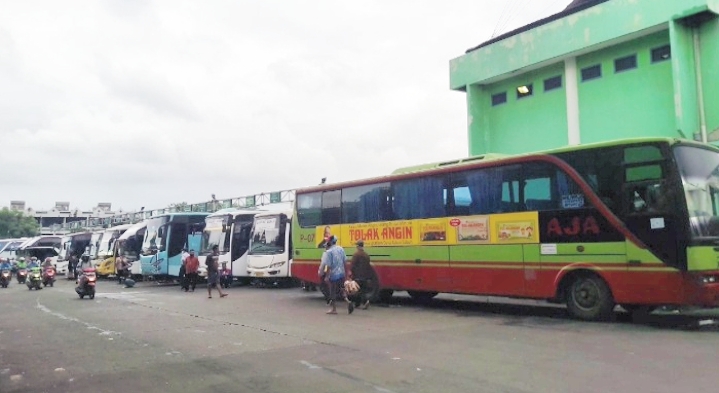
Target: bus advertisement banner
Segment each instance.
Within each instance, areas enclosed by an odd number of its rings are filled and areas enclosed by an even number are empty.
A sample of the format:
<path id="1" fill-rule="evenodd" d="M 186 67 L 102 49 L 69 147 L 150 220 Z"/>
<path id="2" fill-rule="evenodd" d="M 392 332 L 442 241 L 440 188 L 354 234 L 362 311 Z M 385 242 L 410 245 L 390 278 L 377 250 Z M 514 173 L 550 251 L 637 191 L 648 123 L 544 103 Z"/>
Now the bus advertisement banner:
<path id="1" fill-rule="evenodd" d="M 366 247 L 397 246 L 426 245 L 495 244 L 539 243 L 539 235 L 538 231 L 539 221 L 537 212 L 503 214 L 431 219 L 407 220 L 399 221 L 320 226 L 315 229 L 315 237 L 318 241 L 318 247 L 323 247 L 325 238 L 332 235 L 338 237 L 338 244 L 343 247 L 353 247 L 357 241 L 363 240 Z"/>

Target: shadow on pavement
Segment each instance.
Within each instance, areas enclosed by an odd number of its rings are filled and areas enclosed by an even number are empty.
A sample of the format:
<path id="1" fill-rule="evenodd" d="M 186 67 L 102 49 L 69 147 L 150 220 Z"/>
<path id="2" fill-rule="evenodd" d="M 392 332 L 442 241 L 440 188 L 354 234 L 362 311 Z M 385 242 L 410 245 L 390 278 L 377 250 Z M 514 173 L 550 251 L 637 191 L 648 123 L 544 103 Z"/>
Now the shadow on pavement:
<path id="1" fill-rule="evenodd" d="M 372 307 L 395 308 L 404 307 L 408 308 L 423 309 L 449 313 L 459 317 L 504 318 L 504 324 L 510 326 L 552 326 L 584 324 L 613 324 L 619 326 L 643 326 L 657 329 L 698 331 L 715 332 L 719 331 L 719 317 L 712 315 L 703 315 L 701 311 L 688 314 L 673 312 L 656 312 L 646 315 L 632 315 L 617 307 L 611 321 L 605 322 L 587 322 L 574 319 L 569 315 L 565 306 L 539 302 L 532 300 L 520 300 L 499 298 L 495 300 L 487 301 L 487 297 L 477 296 L 474 300 L 471 296 L 461 295 L 462 299 L 451 299 L 444 297 L 435 298 L 428 302 L 418 302 L 409 297 L 400 294 L 392 297 L 389 303 L 375 303 Z M 322 295 L 312 292 L 304 292 L 307 296 L 299 299 L 315 302 L 324 302 Z"/>

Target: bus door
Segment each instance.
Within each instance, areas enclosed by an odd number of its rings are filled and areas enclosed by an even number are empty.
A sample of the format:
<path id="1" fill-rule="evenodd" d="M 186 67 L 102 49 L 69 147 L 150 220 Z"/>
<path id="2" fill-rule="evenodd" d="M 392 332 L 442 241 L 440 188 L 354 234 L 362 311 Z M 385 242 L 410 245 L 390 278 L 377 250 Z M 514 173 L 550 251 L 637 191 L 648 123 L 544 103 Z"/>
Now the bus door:
<path id="1" fill-rule="evenodd" d="M 189 231 L 188 231 L 186 247 L 189 250 L 195 250 L 198 254 L 201 250 L 202 236 L 204 227 L 204 223 L 194 223 L 189 225 Z"/>
<path id="2" fill-rule="evenodd" d="M 179 276 L 180 266 L 181 268 L 182 249 L 187 246 L 188 236 L 188 224 L 185 222 L 173 222 L 168 225 L 167 256 L 167 261 L 165 266 L 166 270 L 162 272 L 162 264 L 160 267 L 160 273 L 172 276 Z"/>
<path id="3" fill-rule="evenodd" d="M 677 187 L 668 180 L 674 175 L 663 155 L 660 146 L 652 145 L 625 147 L 623 161 L 624 183 L 622 189 L 622 217 L 628 229 L 634 234 L 648 247 L 645 251 L 628 241 L 626 246 L 631 252 L 627 259 L 629 274 L 628 290 L 638 299 L 650 299 L 654 302 L 669 302 L 679 297 L 679 288 L 671 275 L 652 273 L 665 271 L 669 266 L 680 270 L 686 267 L 686 251 L 681 245 L 685 240 L 685 233 L 681 229 L 684 225 L 679 218 Z"/>

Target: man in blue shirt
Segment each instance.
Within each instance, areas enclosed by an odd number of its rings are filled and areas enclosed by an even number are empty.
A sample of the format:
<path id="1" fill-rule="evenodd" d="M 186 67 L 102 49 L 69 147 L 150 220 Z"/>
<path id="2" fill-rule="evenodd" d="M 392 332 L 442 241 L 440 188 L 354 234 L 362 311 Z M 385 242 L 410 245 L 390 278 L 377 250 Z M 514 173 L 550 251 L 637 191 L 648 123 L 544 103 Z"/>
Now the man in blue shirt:
<path id="1" fill-rule="evenodd" d="M 327 314 L 337 314 L 336 307 L 336 302 L 339 298 L 343 298 L 348 304 L 348 311 L 351 315 L 354 309 L 354 304 L 348 301 L 343 292 L 343 285 L 345 278 L 345 269 L 346 255 L 343 248 L 339 247 L 335 236 L 330 236 L 327 240 L 328 247 L 320 266 L 319 274 L 325 276 L 324 278 L 329 286 L 330 301 L 331 309 L 327 311 Z"/>
<path id="2" fill-rule="evenodd" d="M 12 268 L 12 267 L 8 260 L 3 258 L 0 258 L 0 271 L 5 270 L 11 270 Z"/>

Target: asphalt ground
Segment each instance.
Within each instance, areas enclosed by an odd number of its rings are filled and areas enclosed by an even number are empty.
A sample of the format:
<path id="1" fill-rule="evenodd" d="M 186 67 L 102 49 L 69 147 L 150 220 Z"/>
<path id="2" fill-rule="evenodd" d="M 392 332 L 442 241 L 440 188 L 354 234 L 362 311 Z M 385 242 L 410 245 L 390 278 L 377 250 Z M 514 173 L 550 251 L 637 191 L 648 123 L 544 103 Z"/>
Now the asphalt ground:
<path id="1" fill-rule="evenodd" d="M 572 320 L 564 308 L 536 302 L 466 296 L 442 295 L 426 305 L 418 305 L 400 292 L 389 305 L 372 305 L 369 310 L 356 310 L 351 316 L 341 307 L 339 315 L 325 315 L 326 305 L 320 294 L 293 289 L 238 287 L 227 290 L 229 297 L 208 299 L 204 286 L 191 293 L 181 292 L 178 286 L 141 283 L 128 290 L 110 281 L 99 281 L 97 298 L 80 300 L 73 290 L 74 285 L 60 277 L 55 287 L 35 292 L 15 283 L 0 292 L 0 392 L 372 392 L 389 393 L 398 392 L 716 392 L 719 387 L 719 329 L 711 319 L 719 313 L 657 313 L 637 321 L 618 311 L 613 322 L 591 323 Z"/>

